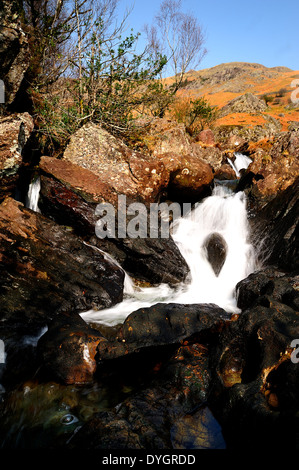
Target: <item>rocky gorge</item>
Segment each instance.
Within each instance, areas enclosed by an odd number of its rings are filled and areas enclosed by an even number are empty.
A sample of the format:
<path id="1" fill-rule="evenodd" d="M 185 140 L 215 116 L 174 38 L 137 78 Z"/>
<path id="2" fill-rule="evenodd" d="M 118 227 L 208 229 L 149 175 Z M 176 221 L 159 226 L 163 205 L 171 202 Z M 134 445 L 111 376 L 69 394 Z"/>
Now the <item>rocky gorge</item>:
<path id="1" fill-rule="evenodd" d="M 295 449 L 299 444 L 299 352 L 298 235 L 299 130 L 292 122 L 286 131 L 277 126 L 266 126 L 265 133 L 250 135 L 220 128 L 206 129 L 193 140 L 183 125 L 166 118 L 154 118 L 148 121 L 142 142 L 135 146 L 109 133 L 98 124 L 87 123 L 73 134 L 62 156 L 37 155 L 34 140 L 34 121 L 30 113 L 8 108 L 0 119 L 0 335 L 3 355 L 0 365 L 0 448 L 171 450 L 176 449 Z M 235 285 L 236 314 L 214 303 L 181 303 L 159 299 L 151 305 L 131 310 L 125 320 L 111 326 L 83 320 L 82 312 L 92 310 L 98 312 L 118 305 L 130 296 L 130 279 L 136 288 L 170 286 L 173 291 L 190 282 L 190 267 L 173 237 L 128 237 L 100 238 L 96 236 L 97 206 L 102 203 L 110 203 L 116 210 L 116 224 L 120 223 L 120 212 L 136 202 L 149 209 L 152 204 L 200 204 L 209 198 L 216 184 L 230 187 L 234 195 L 240 193 L 246 202 L 250 241 L 256 257 L 256 269 Z M 221 272 L 229 248 L 225 239 L 216 233 L 207 240 L 205 248 L 216 275 Z M 22 91 L 20 80 L 13 83 L 13 64 L 26 63 L 24 56 L 25 44 L 22 34 L 19 49 L 11 50 L 14 57 L 7 69 L 10 82 L 9 107 Z M 258 98 L 244 95 L 231 103 L 230 112 L 238 112 L 238 104 L 250 102 L 251 111 L 258 113 L 265 109 Z M 231 164 L 238 154 L 247 155 L 252 163 L 237 176 Z M 27 197 L 29 184 L 40 183 L 37 209 L 30 209 Z M 118 195 L 126 196 L 126 207 L 118 207 Z"/>

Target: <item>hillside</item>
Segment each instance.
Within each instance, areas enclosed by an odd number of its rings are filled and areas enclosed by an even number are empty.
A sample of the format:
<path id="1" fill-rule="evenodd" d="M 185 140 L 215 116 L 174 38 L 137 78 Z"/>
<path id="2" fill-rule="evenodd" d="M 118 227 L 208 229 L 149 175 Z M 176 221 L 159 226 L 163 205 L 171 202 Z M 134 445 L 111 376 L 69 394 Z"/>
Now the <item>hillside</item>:
<path id="1" fill-rule="evenodd" d="M 214 67 L 197 71 L 191 70 L 186 75 L 186 80 L 183 87 L 180 91 L 180 96 L 186 96 L 194 99 L 204 95 L 211 105 L 215 105 L 220 109 L 227 105 L 231 100 L 248 93 L 263 100 L 267 105 L 263 111 L 259 110 L 255 112 L 247 109 L 235 111 L 230 113 L 227 112 L 217 120 L 216 125 L 235 125 L 248 126 L 263 125 L 273 118 L 280 122 L 282 127 L 281 130 L 287 130 L 291 121 L 299 121 L 299 108 L 294 106 L 291 100 L 291 95 L 295 88 L 290 86 L 294 80 L 299 78 L 299 70 L 295 71 L 281 66 L 270 68 L 255 63 L 237 62 L 221 64 Z M 171 78 L 167 80 L 171 82 Z"/>

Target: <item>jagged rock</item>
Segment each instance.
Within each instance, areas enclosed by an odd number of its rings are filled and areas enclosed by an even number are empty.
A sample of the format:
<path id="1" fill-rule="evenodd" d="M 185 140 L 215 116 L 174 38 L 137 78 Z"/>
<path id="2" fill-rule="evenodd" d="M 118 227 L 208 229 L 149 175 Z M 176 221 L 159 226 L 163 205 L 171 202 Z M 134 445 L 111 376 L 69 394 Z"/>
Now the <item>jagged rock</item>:
<path id="1" fill-rule="evenodd" d="M 221 117 L 225 116 L 232 113 L 258 113 L 263 112 L 267 110 L 267 106 L 264 100 L 262 100 L 256 96 L 251 93 L 247 93 L 237 97 L 232 100 L 223 107 L 220 112 Z"/>
<path id="2" fill-rule="evenodd" d="M 152 158 L 157 161 L 163 163 L 169 174 L 169 183 L 167 189 L 168 197 L 175 201 L 196 201 L 203 197 L 209 189 L 209 186 L 213 179 L 213 174 L 211 166 L 204 156 L 205 152 L 202 154 L 194 151 L 193 145 L 187 133 L 184 125 L 176 123 L 170 120 L 157 118 L 149 122 L 146 135 L 145 142 L 148 150 Z"/>
<path id="3" fill-rule="evenodd" d="M 120 207 L 116 206 L 118 200 L 116 192 L 112 192 L 108 185 L 103 182 L 99 176 L 88 170 L 65 160 L 59 160 L 48 157 L 43 157 L 40 162 L 41 176 L 41 183 L 40 208 L 45 215 L 53 218 L 59 223 L 72 226 L 77 233 L 86 238 L 103 250 L 111 254 L 129 274 L 139 279 L 154 283 L 166 282 L 172 284 L 183 281 L 186 277 L 189 271 L 187 264 L 171 237 L 167 238 L 130 238 L 125 234 L 124 238 L 118 236 L 117 221 L 116 226 L 115 238 L 100 238 L 95 236 L 96 223 L 100 219 L 95 214 L 97 204 L 106 200 L 115 205 L 116 220 L 118 220 L 118 209 L 121 213 L 126 212 L 126 207 Z M 127 204 L 131 202 L 128 197 Z"/>
<path id="4" fill-rule="evenodd" d="M 22 164 L 22 152 L 25 145 L 33 130 L 34 126 L 32 117 L 27 113 L 20 114 L 14 114 L 0 119 L 0 202 L 7 196 L 12 196 L 15 191 L 19 176 L 19 171 Z"/>
<path id="5" fill-rule="evenodd" d="M 28 40 L 20 24 L 20 13 L 22 10 L 22 2 L 19 0 L 3 0 L 0 5 L 0 20 L 1 24 L 0 39 L 0 52 L 1 74 L 1 78 L 4 82 L 5 88 L 5 106 L 11 105 L 15 99 L 19 90 L 25 74 L 29 66 L 30 56 Z"/>
<path id="6" fill-rule="evenodd" d="M 212 267 L 214 272 L 216 276 L 218 276 L 222 268 L 226 258 L 227 250 L 227 244 L 223 237 L 218 233 L 213 233 L 208 236 L 204 243 L 203 247 L 206 253 L 207 258 Z"/>

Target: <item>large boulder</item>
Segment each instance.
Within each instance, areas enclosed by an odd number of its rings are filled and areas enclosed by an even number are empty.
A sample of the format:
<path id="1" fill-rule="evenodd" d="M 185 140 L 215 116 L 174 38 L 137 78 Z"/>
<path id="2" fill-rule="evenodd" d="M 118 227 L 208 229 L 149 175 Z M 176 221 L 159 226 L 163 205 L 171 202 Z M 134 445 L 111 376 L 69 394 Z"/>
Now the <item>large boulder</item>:
<path id="1" fill-rule="evenodd" d="M 161 193 L 168 183 L 169 178 L 168 173 L 163 163 L 146 157 L 139 152 L 131 150 L 124 142 L 111 135 L 99 125 L 92 123 L 88 123 L 80 129 L 72 136 L 63 156 L 63 160 L 70 162 L 90 171 L 94 174 L 98 176 L 98 180 L 113 193 L 125 195 L 132 200 L 137 200 L 145 203 L 157 201 Z M 107 202 L 112 202 L 108 195 L 104 193 L 103 196 Z M 101 188 L 99 184 L 98 193 L 99 195 Z"/>
<path id="2" fill-rule="evenodd" d="M 23 113 L 19 114 L 14 114 L 0 119 L 0 201 L 2 201 L 5 197 L 14 195 L 19 177 L 19 173 L 23 159 L 22 154 L 24 147 L 32 132 L 34 127 L 33 118 L 27 113 Z"/>
<path id="3" fill-rule="evenodd" d="M 213 172 L 210 163 L 204 159 L 204 153 L 195 152 L 190 139 L 187 134 L 185 126 L 166 119 L 155 118 L 148 126 L 145 141 L 148 150 L 150 154 L 154 159 L 163 163 L 167 169 L 169 174 L 169 184 L 167 189 L 170 199 L 177 201 L 199 200 L 206 194 L 213 179 Z"/>
<path id="4" fill-rule="evenodd" d="M 59 160 L 43 156 L 40 163 L 41 179 L 40 208 L 45 215 L 53 218 L 59 223 L 72 226 L 77 233 L 114 257 L 128 273 L 138 279 L 153 283 L 165 282 L 175 284 L 184 280 L 189 272 L 187 264 L 172 238 L 152 238 L 148 236 L 144 238 L 131 238 L 126 234 L 120 237 L 116 225 L 115 237 L 107 238 L 96 237 L 96 225 L 99 218 L 95 212 L 98 204 L 105 201 L 110 203 L 115 209 L 115 216 L 117 222 L 119 212 L 121 217 L 128 207 L 118 206 L 118 194 L 106 182 L 102 181 L 101 177 L 90 170 L 66 160 Z M 131 201 L 128 196 L 126 200 L 127 204 Z"/>
<path id="5" fill-rule="evenodd" d="M 204 336 L 209 332 L 219 332 L 224 326 L 226 321 L 230 320 L 230 315 L 226 313 L 223 309 L 213 304 L 167 304 L 159 303 L 150 307 L 139 309 L 129 315 L 116 334 L 116 340 L 109 343 L 102 343 L 98 345 L 98 354 L 97 359 L 100 363 L 104 361 L 127 356 L 148 350 L 154 347 L 159 348 L 168 346 L 175 346 L 186 340 L 194 341 Z"/>

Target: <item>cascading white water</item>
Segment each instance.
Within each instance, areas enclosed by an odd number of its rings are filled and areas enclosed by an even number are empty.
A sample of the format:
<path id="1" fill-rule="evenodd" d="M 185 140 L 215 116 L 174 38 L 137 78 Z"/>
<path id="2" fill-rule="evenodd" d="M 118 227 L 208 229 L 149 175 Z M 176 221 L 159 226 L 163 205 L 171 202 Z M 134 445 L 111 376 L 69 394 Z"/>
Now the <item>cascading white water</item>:
<path id="1" fill-rule="evenodd" d="M 241 176 L 240 171 L 243 169 L 247 169 L 250 164 L 252 161 L 253 160 L 249 157 L 238 152 L 237 152 L 233 155 L 235 156 L 235 160 L 233 163 L 232 160 L 229 158 L 227 158 L 228 161 L 231 166 L 235 172 L 237 177 L 239 178 Z"/>
<path id="2" fill-rule="evenodd" d="M 148 307 L 158 302 L 168 303 L 172 302 L 189 304 L 194 303 L 214 303 L 225 309 L 227 312 L 236 313 L 240 312 L 236 305 L 235 290 L 236 284 L 256 269 L 254 251 L 248 240 L 249 236 L 246 208 L 246 200 L 244 192 L 233 193 L 228 188 L 221 186 L 215 186 L 212 195 L 196 205 L 189 215 L 177 220 L 172 228 L 172 235 L 174 240 L 190 268 L 190 275 L 188 281 L 179 285 L 175 290 L 165 283 L 155 287 L 140 288 L 127 281 L 124 293 L 126 294 L 123 302 L 111 308 L 98 311 L 90 310 L 80 314 L 85 321 L 109 325 L 115 325 L 123 322 L 130 313 L 142 307 Z M 217 233 L 222 236 L 226 243 L 227 247 L 226 259 L 220 272 L 217 277 L 207 257 L 204 245 L 207 235 Z"/>
<path id="3" fill-rule="evenodd" d="M 40 212 L 39 207 L 38 209 L 38 204 L 40 189 L 41 182 L 39 177 L 38 176 L 35 180 L 30 183 L 27 196 L 26 205 L 27 208 L 31 209 L 36 212 Z"/>

